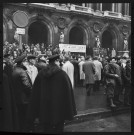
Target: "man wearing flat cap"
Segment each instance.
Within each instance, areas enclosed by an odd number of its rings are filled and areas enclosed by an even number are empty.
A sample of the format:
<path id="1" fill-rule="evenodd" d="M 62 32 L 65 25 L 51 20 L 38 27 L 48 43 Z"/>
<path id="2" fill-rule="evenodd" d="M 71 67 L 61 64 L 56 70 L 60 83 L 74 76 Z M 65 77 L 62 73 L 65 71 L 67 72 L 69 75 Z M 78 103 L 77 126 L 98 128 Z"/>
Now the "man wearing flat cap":
<path id="1" fill-rule="evenodd" d="M 29 130 L 32 128 L 34 121 L 35 117 L 39 119 L 39 126 L 40 132 L 45 133 L 58 133 L 63 132 L 64 128 L 64 124 L 65 120 L 72 120 L 74 115 L 76 115 L 76 108 L 74 98 L 73 90 L 71 82 L 68 76 L 59 66 L 59 55 L 55 55 L 50 57 L 49 58 L 49 65 L 45 68 L 40 71 L 35 80 L 32 91 L 31 104 L 30 102 L 29 109 L 27 119 L 27 130 Z"/>
<path id="2" fill-rule="evenodd" d="M 38 73 L 38 70 L 36 66 L 35 67 L 36 61 L 36 56 L 32 55 L 29 55 L 28 57 L 27 55 L 28 65 L 26 66 L 28 74 L 31 79 L 32 83 L 33 84 Z"/>
<path id="3" fill-rule="evenodd" d="M 24 132 L 25 130 L 25 124 L 27 109 L 29 102 L 31 94 L 32 87 L 32 83 L 29 77 L 29 76 L 26 71 L 27 70 L 25 66 L 24 67 L 24 63 L 26 59 L 26 55 L 21 55 L 23 56 L 19 56 L 15 61 L 16 64 L 17 62 L 17 64 L 14 69 L 12 74 L 12 78 L 13 86 L 15 97 L 18 113 L 19 121 L 19 125 L 20 129 L 19 132 Z"/>

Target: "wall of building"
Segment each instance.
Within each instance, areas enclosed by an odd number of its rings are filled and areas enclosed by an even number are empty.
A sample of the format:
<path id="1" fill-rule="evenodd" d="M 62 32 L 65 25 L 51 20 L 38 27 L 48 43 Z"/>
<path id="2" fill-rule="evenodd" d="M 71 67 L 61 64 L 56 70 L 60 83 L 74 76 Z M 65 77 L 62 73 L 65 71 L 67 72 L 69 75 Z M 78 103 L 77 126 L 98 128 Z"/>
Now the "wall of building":
<path id="1" fill-rule="evenodd" d="M 123 50 L 123 42 L 125 37 L 128 38 L 131 34 L 131 22 L 129 21 L 119 19 L 115 18 L 116 19 L 99 16 L 95 16 L 88 14 L 73 12 L 69 12 L 60 10 L 57 10 L 53 8 L 44 8 L 34 7 L 26 5 L 25 6 L 20 4 L 16 5 L 12 4 L 5 4 L 3 10 L 3 17 L 4 23 L 3 21 L 4 28 L 7 33 L 5 39 L 9 42 L 11 43 L 15 41 L 14 38 L 14 34 L 17 27 L 14 23 L 13 20 L 13 15 L 16 11 L 20 10 L 25 12 L 27 14 L 29 18 L 29 22 L 28 24 L 25 28 L 26 33 L 22 37 L 22 41 L 23 43 L 28 44 L 28 30 L 31 24 L 36 21 L 39 20 L 43 22 L 45 24 L 48 29 L 48 44 L 57 45 L 59 44 L 60 34 L 62 32 L 64 32 L 64 43 L 67 44 L 69 43 L 69 33 L 72 28 L 76 26 L 80 27 L 83 31 L 85 40 L 84 43 L 87 47 L 89 46 L 94 47 L 95 45 L 95 38 L 98 34 L 101 42 L 102 38 L 102 35 L 105 30 L 109 30 L 110 31 L 113 38 L 113 48 L 114 46 L 116 50 Z M 115 11 L 122 12 L 122 7 L 121 9 L 122 4 L 118 4 L 113 3 L 111 9 L 111 10 L 115 12 Z M 98 8 L 95 10 L 101 10 L 103 9 L 101 4 L 99 4 L 95 7 Z M 93 5 L 86 3 L 88 4 L 81 4 L 84 6 L 93 7 Z M 125 9 L 124 13 L 125 15 L 129 15 L 129 14 Z M 128 9 L 128 5 L 123 5 L 127 7 L 125 8 Z"/>

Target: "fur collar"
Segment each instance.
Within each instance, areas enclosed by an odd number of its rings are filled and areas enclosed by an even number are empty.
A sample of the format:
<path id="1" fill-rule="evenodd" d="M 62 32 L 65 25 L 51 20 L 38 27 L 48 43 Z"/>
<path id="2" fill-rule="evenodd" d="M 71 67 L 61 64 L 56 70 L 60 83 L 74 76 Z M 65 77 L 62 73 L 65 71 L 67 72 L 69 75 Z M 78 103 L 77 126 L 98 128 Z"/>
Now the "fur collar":
<path id="1" fill-rule="evenodd" d="M 61 71 L 60 66 L 59 68 L 56 64 L 52 63 L 54 64 L 49 64 L 43 71 L 44 77 L 50 78 L 51 77 L 56 73 L 60 71 Z"/>

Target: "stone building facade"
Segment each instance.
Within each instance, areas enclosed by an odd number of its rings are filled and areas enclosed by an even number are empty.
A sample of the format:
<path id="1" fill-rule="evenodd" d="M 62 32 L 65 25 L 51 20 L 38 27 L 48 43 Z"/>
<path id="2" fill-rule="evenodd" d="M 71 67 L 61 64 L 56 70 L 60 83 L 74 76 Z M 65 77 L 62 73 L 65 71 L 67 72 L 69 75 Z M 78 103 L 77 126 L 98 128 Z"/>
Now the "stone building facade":
<path id="1" fill-rule="evenodd" d="M 22 37 L 22 42 L 26 44 L 30 44 L 43 43 L 47 46 L 50 44 L 55 45 L 59 45 L 60 35 L 62 31 L 64 34 L 64 44 L 71 44 L 86 45 L 88 49 L 88 47 L 96 47 L 96 37 L 98 37 L 100 41 L 100 46 L 104 48 L 111 48 L 109 49 L 115 48 L 116 51 L 124 51 L 124 39 L 127 39 L 128 43 L 128 50 L 131 50 L 131 12 L 130 8 L 131 4 L 129 3 L 7 3 L 3 5 L 3 42 L 8 41 L 9 43 L 13 43 L 15 39 L 14 38 L 16 28 L 20 28 L 14 23 L 14 17 L 15 13 L 21 11 L 27 15 L 28 22 L 26 26 L 21 28 L 25 29 L 25 33 Z M 17 21 L 24 24 L 25 20 L 22 19 Z"/>

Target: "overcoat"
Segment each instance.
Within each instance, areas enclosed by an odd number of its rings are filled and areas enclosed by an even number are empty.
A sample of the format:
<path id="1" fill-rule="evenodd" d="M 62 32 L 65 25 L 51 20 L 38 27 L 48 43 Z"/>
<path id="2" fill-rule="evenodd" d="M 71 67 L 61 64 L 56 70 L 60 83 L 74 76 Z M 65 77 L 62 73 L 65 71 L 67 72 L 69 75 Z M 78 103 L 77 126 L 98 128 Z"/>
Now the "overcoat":
<path id="1" fill-rule="evenodd" d="M 16 102 L 17 105 L 21 104 L 25 104 L 29 103 L 30 98 L 32 90 L 32 84 L 28 74 L 27 75 L 26 68 L 22 66 L 17 65 L 19 66 L 16 66 L 12 74 L 13 85 L 14 91 Z"/>
<path id="2" fill-rule="evenodd" d="M 18 119 L 18 115 L 16 106 L 15 99 L 13 91 L 9 78 L 5 72 L 3 72 L 3 89 L 0 90 L 0 102 L 1 100 L 0 105 L 0 131 L 14 132 L 19 131 L 18 128 L 19 130 Z"/>
<path id="3" fill-rule="evenodd" d="M 64 65 L 63 63 L 62 69 L 66 72 L 70 79 L 72 84 L 73 89 L 74 87 L 74 68 L 73 64 L 69 61 L 66 61 Z"/>
<path id="4" fill-rule="evenodd" d="M 84 80 L 85 78 L 85 74 L 82 69 L 83 69 L 83 64 L 86 62 L 82 61 L 79 63 L 79 70 L 80 76 L 80 80 Z"/>
<path id="5" fill-rule="evenodd" d="M 73 91 L 72 87 L 71 82 L 67 74 L 55 64 L 53 65 L 49 64 L 47 67 L 40 71 L 35 80 L 35 82 L 33 86 L 32 93 L 31 101 L 29 105 L 28 113 L 27 118 L 27 126 L 29 130 L 31 124 L 31 127 L 33 123 L 36 118 L 40 119 L 39 120 L 40 125 L 47 124 L 47 123 L 50 124 L 55 125 L 60 122 L 66 120 L 72 120 L 74 115 L 76 115 L 76 108 L 75 104 Z"/>
<path id="6" fill-rule="evenodd" d="M 83 65 L 83 71 L 85 74 L 85 84 L 94 84 L 95 80 L 94 76 L 95 72 L 95 66 L 93 62 L 91 61 L 86 61 Z"/>
<path id="7" fill-rule="evenodd" d="M 78 66 L 79 62 L 76 60 L 74 59 L 70 62 L 73 64 L 74 68 L 74 81 L 76 87 L 78 85 L 79 75 L 79 64 Z"/>
<path id="8" fill-rule="evenodd" d="M 93 62 L 95 66 L 96 71 L 95 76 L 95 80 L 101 80 L 101 71 L 103 67 L 102 68 L 102 63 L 97 60 L 94 60 Z"/>

